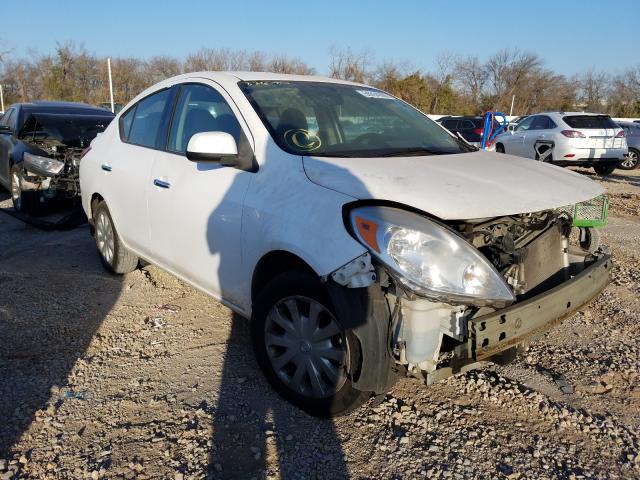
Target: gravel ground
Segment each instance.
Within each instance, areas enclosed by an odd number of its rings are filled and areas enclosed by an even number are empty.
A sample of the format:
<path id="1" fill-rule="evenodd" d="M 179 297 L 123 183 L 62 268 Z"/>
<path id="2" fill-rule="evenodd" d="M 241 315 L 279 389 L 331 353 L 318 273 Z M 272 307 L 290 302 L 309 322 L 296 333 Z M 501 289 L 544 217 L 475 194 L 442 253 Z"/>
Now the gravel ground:
<path id="1" fill-rule="evenodd" d="M 312 419 L 278 398 L 267 385 L 253 360 L 246 321 L 233 315 L 227 308 L 153 266 L 120 278 L 103 272 L 86 226 L 64 232 L 43 232 L 0 213 L 0 479 L 25 478 L 305 478 L 640 478 L 640 332 L 640 250 L 640 172 L 629 175 L 613 175 L 603 183 L 611 195 L 611 219 L 602 236 L 617 258 L 613 282 L 597 300 L 535 343 L 523 357 L 509 366 L 488 368 L 449 379 L 428 388 L 411 378 L 402 379 L 380 404 L 373 401 L 349 416 L 330 421 Z M 0 207 L 9 208 L 5 195 Z"/>

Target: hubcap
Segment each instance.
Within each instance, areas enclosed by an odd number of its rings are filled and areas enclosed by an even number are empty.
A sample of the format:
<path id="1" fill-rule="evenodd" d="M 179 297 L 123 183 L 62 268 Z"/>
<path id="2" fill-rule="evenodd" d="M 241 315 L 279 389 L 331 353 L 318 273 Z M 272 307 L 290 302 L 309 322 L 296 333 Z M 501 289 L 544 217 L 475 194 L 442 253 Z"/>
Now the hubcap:
<path id="1" fill-rule="evenodd" d="M 22 195 L 21 186 L 21 179 L 18 172 L 13 172 L 11 178 L 11 195 L 15 210 L 21 210 Z"/>
<path id="2" fill-rule="evenodd" d="M 291 296 L 281 300 L 270 310 L 265 323 L 265 345 L 271 365 L 278 376 L 292 391 L 305 396 L 316 398 L 326 398 L 336 393 L 345 383 L 349 369 L 349 356 L 348 344 L 342 329 L 331 312 L 321 304 L 313 299 L 301 296 Z"/>
<path id="3" fill-rule="evenodd" d="M 636 152 L 629 150 L 628 155 L 624 161 L 622 162 L 622 166 L 626 167 L 627 168 L 633 168 L 638 162 L 638 155 Z"/>
<path id="4" fill-rule="evenodd" d="M 110 220 L 104 212 L 100 212 L 97 217 L 96 222 L 96 241 L 99 252 L 108 263 L 111 264 L 114 256 L 114 232 Z"/>

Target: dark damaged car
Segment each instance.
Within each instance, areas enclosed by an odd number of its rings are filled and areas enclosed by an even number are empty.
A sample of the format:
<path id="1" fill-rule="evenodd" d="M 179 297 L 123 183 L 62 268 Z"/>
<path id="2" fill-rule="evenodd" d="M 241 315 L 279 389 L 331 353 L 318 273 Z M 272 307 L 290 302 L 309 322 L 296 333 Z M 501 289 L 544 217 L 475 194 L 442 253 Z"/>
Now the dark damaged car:
<path id="1" fill-rule="evenodd" d="M 54 199 L 76 199 L 79 195 L 79 164 L 83 153 L 94 138 L 106 128 L 113 118 L 113 114 L 109 111 L 86 104 L 66 102 L 37 102 L 14 104 L 5 113 L 0 121 L 0 184 L 10 191 L 15 210 L 22 213 L 31 213 L 39 207 Z"/>

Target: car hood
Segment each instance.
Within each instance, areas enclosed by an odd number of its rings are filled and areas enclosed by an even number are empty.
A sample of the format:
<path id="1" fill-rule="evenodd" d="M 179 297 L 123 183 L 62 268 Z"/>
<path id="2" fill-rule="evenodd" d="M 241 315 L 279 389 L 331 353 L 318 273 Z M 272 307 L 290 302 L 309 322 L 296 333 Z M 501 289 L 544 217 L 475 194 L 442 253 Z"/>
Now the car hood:
<path id="1" fill-rule="evenodd" d="M 469 153 L 415 157 L 349 158 L 303 157 L 304 169 L 309 179 L 317 184 L 362 200 L 377 200 L 401 203 L 428 213 L 443 220 L 463 220 L 535 212 L 569 205 L 590 199 L 603 193 L 603 188 L 597 183 L 577 173 L 555 166 L 513 156 L 483 151 Z"/>
<path id="2" fill-rule="evenodd" d="M 112 115 L 109 112 L 105 114 L 75 113 L 71 114 L 67 113 L 31 113 L 25 123 L 21 130 L 20 138 L 27 140 L 34 130 L 39 132 L 38 138 L 42 140 L 48 139 L 57 141 L 69 147 L 83 148 L 87 147 L 95 136 L 103 131 L 108 126 L 112 119 Z"/>

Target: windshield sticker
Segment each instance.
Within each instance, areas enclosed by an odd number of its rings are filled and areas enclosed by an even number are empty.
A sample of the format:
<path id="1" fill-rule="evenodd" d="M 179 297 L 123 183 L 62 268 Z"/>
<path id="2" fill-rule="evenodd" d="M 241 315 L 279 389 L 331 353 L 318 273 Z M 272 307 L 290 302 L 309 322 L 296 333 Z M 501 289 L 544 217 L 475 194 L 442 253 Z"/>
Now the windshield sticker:
<path id="1" fill-rule="evenodd" d="M 321 145 L 321 138 L 305 129 L 292 129 L 284 132 L 284 139 L 288 145 L 296 149 L 306 151 L 312 151 L 318 149 Z"/>
<path id="2" fill-rule="evenodd" d="M 385 99 L 395 99 L 392 96 L 381 91 L 375 90 L 356 90 L 358 93 L 368 98 Z"/>

